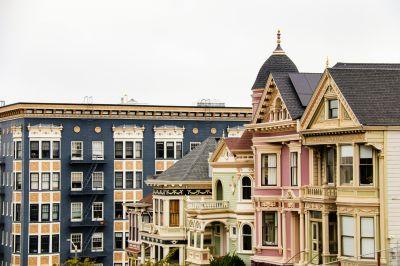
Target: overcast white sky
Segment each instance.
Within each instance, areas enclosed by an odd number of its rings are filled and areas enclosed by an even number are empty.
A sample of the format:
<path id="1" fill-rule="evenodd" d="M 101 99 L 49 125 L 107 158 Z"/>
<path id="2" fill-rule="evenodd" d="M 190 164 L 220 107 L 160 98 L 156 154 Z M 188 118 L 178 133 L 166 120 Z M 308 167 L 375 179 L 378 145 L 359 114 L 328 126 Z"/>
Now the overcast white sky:
<path id="1" fill-rule="evenodd" d="M 189 105 L 202 98 L 220 99 L 230 106 L 250 106 L 250 89 L 260 67 L 275 47 L 276 30 L 280 28 L 282 32 L 282 47 L 296 64 L 301 72 L 322 72 L 328 55 L 332 64 L 338 61 L 353 62 L 400 62 L 400 1 L 339 0 L 334 1 L 300 0 L 248 1 L 224 0 L 111 0 L 0 0 L 0 98 L 9 103 L 23 101 L 69 102 L 82 102 L 85 95 L 94 96 L 94 102 L 118 103 L 124 93 L 143 103 Z"/>

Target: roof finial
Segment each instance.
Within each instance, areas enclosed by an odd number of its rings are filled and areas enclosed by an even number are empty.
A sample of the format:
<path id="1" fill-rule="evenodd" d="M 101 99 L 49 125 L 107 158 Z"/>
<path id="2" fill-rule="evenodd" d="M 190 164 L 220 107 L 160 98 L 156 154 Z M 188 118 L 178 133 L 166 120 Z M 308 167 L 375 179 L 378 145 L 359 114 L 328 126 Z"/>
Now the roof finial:
<path id="1" fill-rule="evenodd" d="M 329 68 L 329 58 L 327 55 L 326 60 L 326 68 Z"/>
<path id="2" fill-rule="evenodd" d="M 281 41 L 281 34 L 280 29 L 278 29 L 277 34 L 277 45 L 280 45 Z"/>
<path id="3" fill-rule="evenodd" d="M 285 53 L 281 47 L 281 32 L 278 28 L 277 35 L 277 46 L 273 53 L 274 54 L 285 54 Z"/>

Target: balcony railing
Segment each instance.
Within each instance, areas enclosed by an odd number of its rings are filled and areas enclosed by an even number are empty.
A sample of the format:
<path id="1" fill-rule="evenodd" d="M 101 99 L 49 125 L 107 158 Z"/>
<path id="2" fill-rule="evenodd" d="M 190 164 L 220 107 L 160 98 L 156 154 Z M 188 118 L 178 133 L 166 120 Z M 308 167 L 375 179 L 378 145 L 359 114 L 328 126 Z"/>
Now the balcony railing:
<path id="1" fill-rule="evenodd" d="M 303 188 L 303 193 L 304 197 L 309 198 L 328 199 L 335 199 L 337 195 L 336 187 L 328 186 L 307 186 Z"/>
<path id="2" fill-rule="evenodd" d="M 215 200 L 217 201 L 189 201 L 187 204 L 187 209 L 190 210 L 216 210 L 225 209 L 229 208 L 229 201 Z"/>
<path id="3" fill-rule="evenodd" d="M 211 255 L 209 249 L 200 249 L 191 247 L 187 247 L 187 260 L 190 264 L 191 263 L 198 265 L 208 265 L 210 262 Z"/>
<path id="4" fill-rule="evenodd" d="M 71 227 L 104 227 L 106 224 L 104 220 L 97 220 L 85 219 L 81 221 L 70 220 L 70 224 L 68 225 Z"/>

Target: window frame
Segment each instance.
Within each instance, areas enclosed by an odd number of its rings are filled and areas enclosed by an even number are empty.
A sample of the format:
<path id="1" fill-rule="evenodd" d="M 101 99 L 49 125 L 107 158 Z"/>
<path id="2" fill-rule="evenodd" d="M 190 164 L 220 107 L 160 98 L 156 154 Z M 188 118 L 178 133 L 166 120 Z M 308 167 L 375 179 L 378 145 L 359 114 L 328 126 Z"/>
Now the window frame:
<path id="1" fill-rule="evenodd" d="M 242 176 L 240 184 L 241 184 L 241 188 L 240 199 L 242 201 L 251 201 L 252 195 L 253 197 L 252 188 L 252 184 L 253 184 L 252 180 L 249 175 L 245 175 L 243 176 Z M 250 198 L 245 198 L 244 195 L 245 194 L 244 191 L 245 189 L 249 189 L 250 191 Z M 246 178 L 248 178 L 250 182 L 250 185 L 245 185 L 244 186 L 243 181 Z"/>
<path id="2" fill-rule="evenodd" d="M 243 253 L 244 252 L 252 252 L 253 246 L 253 229 L 251 225 L 247 223 L 244 223 L 241 228 L 241 243 L 240 247 Z M 250 238 L 250 249 L 245 249 L 245 237 Z M 247 226 L 250 228 L 250 234 L 244 233 L 244 229 L 246 225 Z"/>
<path id="3" fill-rule="evenodd" d="M 338 147 L 340 147 L 340 155 L 339 159 L 340 167 L 339 165 L 340 174 L 339 172 L 340 178 L 340 185 L 343 186 L 353 186 L 354 184 L 354 157 L 355 159 L 354 152 L 354 145 L 350 144 L 342 144 Z M 351 168 L 350 174 L 351 172 L 351 178 L 350 182 L 344 182 L 347 177 L 343 176 L 342 170 L 343 172 L 345 171 L 341 169 L 345 169 L 345 167 L 347 168 Z M 352 154 L 351 157 L 349 156 L 343 157 L 343 147 L 350 147 L 351 149 Z M 351 158 L 351 163 L 347 162 L 343 162 L 346 160 L 345 158 Z"/>
<path id="4" fill-rule="evenodd" d="M 366 239 L 373 240 L 373 246 L 374 246 L 373 250 L 375 250 L 376 243 L 375 242 L 375 236 L 376 232 L 375 227 L 375 218 L 372 216 L 361 216 L 360 219 L 360 239 L 359 241 L 360 255 L 362 259 L 371 259 L 371 260 L 375 259 L 375 251 L 372 256 L 364 256 L 363 251 L 363 239 Z M 372 220 L 372 226 L 373 236 L 363 236 L 363 219 L 367 219 Z M 370 254 L 372 253 L 367 253 L 367 255 Z"/>
<path id="5" fill-rule="evenodd" d="M 99 191 L 103 191 L 104 189 L 104 172 L 100 171 L 97 171 L 92 173 L 92 190 Z M 101 182 L 101 186 L 99 187 L 95 187 L 93 184 Z M 95 180 L 95 178 L 100 178 L 100 182 L 99 180 Z M 97 175 L 99 176 L 96 176 Z"/>
<path id="6" fill-rule="evenodd" d="M 290 153 L 290 170 L 291 186 L 294 187 L 298 187 L 299 185 L 299 152 L 295 151 L 291 152 Z"/>
<path id="7" fill-rule="evenodd" d="M 363 144 L 359 144 L 361 145 L 358 145 L 359 153 L 359 166 L 358 164 L 359 172 L 358 170 L 359 176 L 359 186 L 365 187 L 369 187 L 374 186 L 375 172 L 375 152 L 372 146 L 368 146 Z M 370 167 L 371 175 L 371 183 L 362 183 L 362 179 L 361 175 L 362 171 L 361 169 L 363 166 L 366 167 Z M 361 151 L 363 147 L 366 148 L 370 149 L 371 154 L 371 158 L 367 158 L 371 160 L 371 162 L 369 163 L 363 162 L 360 160 L 364 159 L 368 159 L 366 158 L 361 158 Z"/>
<path id="8" fill-rule="evenodd" d="M 100 141 L 96 140 L 97 141 L 92 141 L 92 160 L 104 160 L 104 141 Z M 99 145 L 99 147 L 94 147 L 97 145 Z"/>
<path id="9" fill-rule="evenodd" d="M 341 234 L 341 240 L 340 238 L 341 244 L 341 255 L 347 257 L 354 257 L 356 252 L 356 250 L 354 249 L 356 233 L 355 230 L 356 229 L 355 222 L 355 217 L 353 216 L 345 215 L 341 215 L 340 218 L 341 226 L 340 230 Z M 346 235 L 343 233 L 344 229 L 344 224 L 343 220 L 346 218 L 351 218 L 353 221 L 353 235 Z M 345 238 L 352 239 L 353 243 L 353 250 L 352 248 L 353 254 L 348 254 L 348 252 L 345 253 L 344 246 L 344 240 Z"/>
<path id="10" fill-rule="evenodd" d="M 71 188 L 70 186 L 71 191 L 82 191 L 83 189 L 83 172 L 71 172 Z M 76 184 L 80 183 L 80 188 L 74 188 L 73 185 L 75 182 Z M 77 178 L 77 180 L 73 180 L 76 178 Z M 78 179 L 79 177 L 79 181 Z"/>
<path id="11" fill-rule="evenodd" d="M 180 225 L 180 200 L 178 199 L 170 199 L 169 202 L 169 226 L 172 227 L 179 227 Z M 177 206 L 173 206 L 174 205 L 176 205 L 177 203 Z M 173 207 L 175 207 L 174 210 Z M 175 209 L 176 207 L 178 208 L 176 209 Z M 176 219 L 177 221 L 177 222 L 175 221 Z M 170 204 L 173 203 L 175 204 Z"/>
<path id="12" fill-rule="evenodd" d="M 261 186 L 266 187 L 274 187 L 278 186 L 278 174 L 279 176 L 278 171 L 279 167 L 278 158 L 279 158 L 277 153 L 264 153 L 262 154 L 261 155 Z M 269 171 L 270 167 L 271 169 L 275 169 L 275 183 L 270 183 L 268 182 L 269 178 Z M 268 164 L 266 168 L 265 165 L 265 158 L 267 158 L 270 156 L 275 156 L 275 166 L 269 166 L 269 160 L 267 159 Z M 268 173 L 268 176 L 266 178 L 265 174 Z"/>
<path id="13" fill-rule="evenodd" d="M 96 232 L 92 234 L 91 239 L 91 251 L 94 252 L 103 252 L 104 250 L 104 236 L 103 232 Z M 96 241 L 101 243 L 101 247 L 94 248 L 94 241 L 95 237 L 96 239 L 100 239 L 100 241 Z"/>
<path id="14" fill-rule="evenodd" d="M 84 148 L 83 141 L 71 141 L 71 160 L 83 160 L 84 158 Z M 80 157 L 76 157 L 74 154 L 74 151 L 80 151 Z M 77 145 L 80 144 L 80 148 L 79 150 L 76 146 L 75 148 L 74 145 Z"/>
<path id="15" fill-rule="evenodd" d="M 83 202 L 71 202 L 70 205 L 70 218 L 71 222 L 82 222 L 83 220 Z M 73 205 L 79 205 L 80 207 L 79 206 L 80 214 L 80 218 L 73 218 L 73 214 L 74 210 L 73 209 Z"/>
<path id="16" fill-rule="evenodd" d="M 74 253 L 75 251 L 75 249 L 73 244 L 77 245 L 76 246 L 79 246 L 79 249 L 76 249 L 76 252 L 80 253 L 81 251 L 82 253 L 82 242 L 83 238 L 82 233 L 71 233 L 70 236 L 70 253 Z M 75 242 L 73 238 L 75 237 L 79 237 L 79 241 L 78 245 Z"/>
<path id="17" fill-rule="evenodd" d="M 278 233 L 279 235 L 279 224 L 280 224 L 278 211 L 262 211 L 261 213 L 262 217 L 262 221 L 261 240 L 262 241 L 261 245 L 265 247 L 277 247 L 279 243 L 279 238 Z M 268 213 L 273 213 L 274 215 L 274 238 L 274 242 L 267 243 L 268 236 L 267 235 L 268 231 L 265 231 L 266 225 L 264 225 L 265 223 L 265 214 L 267 214 Z"/>
<path id="18" fill-rule="evenodd" d="M 327 99 L 327 119 L 338 119 L 339 117 L 339 100 L 337 99 L 333 99 Z M 336 102 L 337 104 L 337 106 L 336 107 L 332 107 L 331 104 L 332 102 Z M 336 116 L 334 116 L 333 111 L 336 110 Z"/>
<path id="19" fill-rule="evenodd" d="M 91 207 L 92 211 L 92 221 L 104 221 L 104 202 L 93 202 Z M 95 217 L 96 212 L 97 213 L 101 213 L 101 217 Z M 98 207 L 101 206 L 101 209 L 96 209 L 94 208 Z"/>

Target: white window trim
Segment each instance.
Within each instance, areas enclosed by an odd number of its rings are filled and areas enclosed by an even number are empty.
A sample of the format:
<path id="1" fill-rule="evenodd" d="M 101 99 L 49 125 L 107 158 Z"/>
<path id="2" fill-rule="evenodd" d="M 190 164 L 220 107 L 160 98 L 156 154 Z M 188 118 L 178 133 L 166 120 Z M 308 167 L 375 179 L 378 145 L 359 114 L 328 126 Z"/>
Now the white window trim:
<path id="1" fill-rule="evenodd" d="M 252 200 L 251 198 L 249 199 L 243 199 L 243 187 L 242 182 L 244 177 L 248 177 L 250 179 L 251 185 L 251 197 L 253 196 L 253 188 L 252 190 L 254 183 L 254 182 L 250 175 L 244 175 L 238 180 L 240 180 L 239 187 L 239 201 L 242 202 L 252 202 Z"/>
<path id="2" fill-rule="evenodd" d="M 82 191 L 83 189 L 83 172 L 71 172 L 71 184 L 70 188 L 71 186 L 71 191 Z M 81 187 L 80 189 L 76 188 L 73 188 L 72 184 L 73 182 L 73 177 L 72 179 L 73 174 L 80 174 L 81 176 Z"/>
<path id="3" fill-rule="evenodd" d="M 247 222 L 245 222 L 240 225 L 240 230 L 238 239 L 239 241 L 240 252 L 243 253 L 248 254 L 252 254 L 253 252 L 253 248 L 255 247 L 254 228 L 252 224 Z M 250 250 L 244 250 L 243 247 L 243 233 L 242 235 L 244 225 L 246 225 L 250 226 L 251 230 L 251 241 L 252 249 Z"/>
<path id="4" fill-rule="evenodd" d="M 92 141 L 92 160 L 104 160 L 104 142 L 102 141 Z M 99 153 L 97 154 L 97 151 L 96 154 L 95 153 L 95 148 L 94 150 L 95 143 L 99 143 L 100 144 L 101 142 L 101 149 L 98 150 L 96 149 Z"/>
<path id="5" fill-rule="evenodd" d="M 104 172 L 100 171 L 96 172 L 93 172 L 92 177 L 92 190 L 100 191 L 104 190 Z M 94 175 L 96 174 L 101 174 L 101 178 L 102 186 L 99 188 L 95 188 L 94 185 Z"/>
<path id="6" fill-rule="evenodd" d="M 190 142 L 190 148 L 189 146 L 190 150 L 191 151 L 195 149 L 195 148 L 201 144 L 201 142 Z M 194 149 L 193 147 L 192 149 L 192 145 L 195 145 Z"/>
<path id="7" fill-rule="evenodd" d="M 76 252 L 82 252 L 82 243 L 83 237 L 82 233 L 71 233 L 70 236 L 70 251 L 71 253 L 75 252 L 75 249 L 73 244 L 72 243 L 73 241 L 72 240 L 73 236 L 75 236 L 79 235 L 80 237 L 80 249 L 77 249 Z"/>
<path id="8" fill-rule="evenodd" d="M 92 205 L 92 221 L 103 221 L 104 219 L 104 203 L 102 202 L 93 202 Z M 97 206 L 97 204 L 101 204 L 101 211 L 102 215 L 101 216 L 103 217 L 99 218 L 94 218 L 94 211 L 95 213 L 94 207 L 95 203 Z"/>
<path id="9" fill-rule="evenodd" d="M 84 156 L 84 150 L 83 141 L 71 141 L 71 160 L 83 160 Z M 76 143 L 81 143 L 81 157 L 73 157 L 73 144 Z"/>
<path id="10" fill-rule="evenodd" d="M 70 209 L 70 214 L 71 216 L 70 215 L 71 222 L 81 222 L 83 219 L 83 203 L 81 202 L 71 202 L 70 208 L 71 210 Z M 80 214 L 81 218 L 79 219 L 75 219 L 71 218 L 74 216 L 72 216 L 73 210 L 72 205 L 74 204 L 79 204 L 80 206 Z"/>
<path id="11" fill-rule="evenodd" d="M 91 237 L 91 251 L 94 252 L 102 252 L 104 249 L 104 234 L 101 232 L 96 232 L 98 233 L 94 233 Z M 93 238 L 101 238 L 101 248 L 94 248 L 93 245 Z"/>

